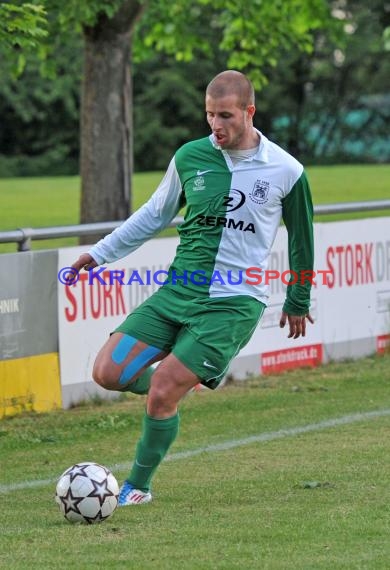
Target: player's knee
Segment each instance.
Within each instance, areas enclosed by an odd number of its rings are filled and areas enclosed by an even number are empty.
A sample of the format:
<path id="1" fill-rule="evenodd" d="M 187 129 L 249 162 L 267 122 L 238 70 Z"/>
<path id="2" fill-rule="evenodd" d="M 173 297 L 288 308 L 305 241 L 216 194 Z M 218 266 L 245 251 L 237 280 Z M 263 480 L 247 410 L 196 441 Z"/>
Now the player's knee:
<path id="1" fill-rule="evenodd" d="M 151 389 L 149 392 L 147 403 L 147 412 L 149 416 L 156 417 L 163 417 L 173 415 L 174 411 L 176 407 L 166 396 L 166 394 L 159 390 Z"/>
<path id="2" fill-rule="evenodd" d="M 147 413 L 153 417 L 161 417 L 173 415 L 177 407 L 178 400 L 175 396 L 175 392 L 170 385 L 170 379 L 161 377 L 162 375 L 157 370 L 153 376 L 152 383 L 149 392 L 147 403 Z"/>
<path id="3" fill-rule="evenodd" d="M 95 362 L 92 373 L 93 380 L 99 385 L 105 389 L 110 390 L 118 390 L 118 374 L 109 363 L 100 360 Z"/>

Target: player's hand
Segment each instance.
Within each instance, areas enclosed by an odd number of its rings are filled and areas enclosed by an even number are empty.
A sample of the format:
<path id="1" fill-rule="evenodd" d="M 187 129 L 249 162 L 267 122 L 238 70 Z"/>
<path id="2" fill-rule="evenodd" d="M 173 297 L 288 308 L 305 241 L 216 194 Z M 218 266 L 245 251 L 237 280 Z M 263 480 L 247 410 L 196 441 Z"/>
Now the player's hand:
<path id="1" fill-rule="evenodd" d="M 288 320 L 289 330 L 288 338 L 298 339 L 301 335 L 303 338 L 306 334 L 306 319 L 312 324 L 314 324 L 314 321 L 312 317 L 309 313 L 303 316 L 296 316 L 292 315 L 282 312 L 280 320 L 280 328 L 284 328 Z"/>
<path id="2" fill-rule="evenodd" d="M 80 256 L 78 260 L 72 264 L 72 267 L 78 271 L 78 272 L 82 269 L 89 270 L 94 268 L 98 266 L 98 264 L 89 253 L 85 253 Z"/>

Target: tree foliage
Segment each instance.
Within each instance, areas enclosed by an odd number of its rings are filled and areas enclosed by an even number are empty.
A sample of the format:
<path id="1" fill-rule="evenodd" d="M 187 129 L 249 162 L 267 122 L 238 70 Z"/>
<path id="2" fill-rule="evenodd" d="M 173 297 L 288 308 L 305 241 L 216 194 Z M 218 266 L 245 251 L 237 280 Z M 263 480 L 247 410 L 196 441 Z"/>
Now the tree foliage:
<path id="1" fill-rule="evenodd" d="M 267 82 L 267 69 L 271 66 L 275 67 L 281 55 L 288 49 L 295 49 L 310 53 L 313 49 L 314 35 L 318 30 L 337 31 L 337 24 L 331 15 L 328 2 L 324 0 L 297 0 L 266 2 L 259 0 L 187 0 L 169 3 L 165 0 L 152 0 L 138 27 L 134 53 L 136 59 L 141 60 L 149 57 L 157 50 L 174 56 L 177 60 L 188 62 L 198 55 L 215 57 L 217 49 L 225 54 L 226 67 L 246 71 L 258 89 Z M 217 42 L 210 42 L 210 32 L 217 38 Z"/>
<path id="2" fill-rule="evenodd" d="M 43 5 L 35 5 L 31 3 L 23 3 L 19 5 L 12 3 L 0 2 L 0 44 L 1 48 L 0 53 L 10 65 L 10 69 L 15 74 L 20 74 L 24 68 L 26 54 L 31 50 L 36 50 L 41 51 L 43 40 L 49 35 L 48 28 L 47 13 Z"/>
<path id="3" fill-rule="evenodd" d="M 346 0 L 335 3 L 334 13 L 343 27 L 344 39 L 342 43 L 333 40 L 322 34 L 318 35 L 312 54 L 288 53 L 278 67 L 278 73 L 283 73 L 284 81 L 278 82 L 276 74 L 271 76 L 273 100 L 285 100 L 285 107 L 273 121 L 272 134 L 284 145 L 304 160 L 319 163 L 361 161 L 390 161 L 390 145 L 388 141 L 388 132 L 390 125 L 390 62 L 383 40 L 383 32 L 390 23 L 390 10 L 379 0 L 372 0 L 369 7 L 364 0 Z"/>
<path id="4" fill-rule="evenodd" d="M 0 60 L 0 74 L 3 79 L 0 83 L 0 120 L 2 127 L 0 131 L 0 176 L 56 174 L 74 174 L 78 172 L 79 154 L 79 95 L 81 76 L 81 39 L 75 36 L 73 44 L 64 44 L 58 40 L 52 44 L 52 56 L 56 61 L 56 78 L 47 73 L 43 77 L 40 58 L 30 55 L 26 55 L 26 65 L 22 76 L 15 77 L 6 73 L 6 62 Z M 46 72 L 49 64 L 47 60 L 45 67 Z"/>
<path id="5" fill-rule="evenodd" d="M 164 169 L 174 150 L 190 138 L 202 136 L 207 132 L 203 107 L 204 88 L 213 75 L 225 68 L 236 68 L 248 73 L 257 84 L 256 126 L 306 162 L 337 162 L 351 160 L 389 160 L 388 136 L 389 122 L 390 63 L 386 46 L 389 40 L 390 12 L 381 0 L 372 0 L 369 4 L 364 0 L 296 0 L 275 2 L 232 0 L 149 0 L 133 32 L 132 61 L 135 167 L 139 170 Z M 17 33 L 0 44 L 0 72 L 2 76 L 0 87 L 0 174 L 69 172 L 77 167 L 79 148 L 78 126 L 80 81 L 82 74 L 83 28 L 93 32 L 97 23 L 113 18 L 125 4 L 124 0 L 92 0 L 88 2 L 49 0 L 35 0 L 47 11 L 38 27 L 51 32 L 49 36 L 31 36 L 29 45 L 16 42 Z M 18 80 L 9 75 L 10 64 L 15 65 L 21 53 L 28 63 Z M 5 19 L 1 18 L 0 33 L 6 33 Z M 35 27 L 29 22 L 27 33 Z M 43 51 L 47 57 L 42 64 Z"/>
<path id="6" fill-rule="evenodd" d="M 215 55 L 214 47 L 226 54 L 226 67 L 246 70 L 258 87 L 267 81 L 264 69 L 268 66 L 275 66 L 284 50 L 294 48 L 308 52 L 312 51 L 314 34 L 320 29 L 332 30 L 335 23 L 326 0 L 296 0 L 268 2 L 261 0 L 164 0 L 135 1 L 127 0 L 91 0 L 87 2 L 76 0 L 37 0 L 38 4 L 0 4 L 7 17 L 0 27 L 0 39 L 3 30 L 5 43 L 11 46 L 17 44 L 24 48 L 36 47 L 38 41 L 47 36 L 48 29 L 52 37 L 61 32 L 65 37 L 86 27 L 92 28 L 103 17 L 109 20 L 121 17 L 121 12 L 130 5 L 142 4 L 145 9 L 135 34 L 134 51 L 135 62 L 153 57 L 156 51 L 172 55 L 179 61 L 189 61 L 200 54 L 211 57 Z M 210 44 L 210 31 L 218 38 L 218 44 Z M 50 52 L 50 42 L 41 44 Z"/>

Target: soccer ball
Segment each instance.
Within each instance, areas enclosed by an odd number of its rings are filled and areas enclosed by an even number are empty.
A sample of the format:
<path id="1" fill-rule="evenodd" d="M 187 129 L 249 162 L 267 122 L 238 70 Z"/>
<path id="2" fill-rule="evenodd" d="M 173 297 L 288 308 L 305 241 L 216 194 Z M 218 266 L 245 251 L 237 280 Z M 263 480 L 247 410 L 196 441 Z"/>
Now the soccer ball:
<path id="1" fill-rule="evenodd" d="M 92 524 L 100 522 L 106 519 L 112 515 L 117 506 L 118 501 L 119 489 L 117 481 L 113 474 L 105 467 L 96 463 L 90 462 L 83 462 L 74 465 L 67 469 L 60 477 L 57 483 L 56 490 L 55 499 L 59 506 L 61 512 L 68 521 L 72 523 L 81 523 Z"/>

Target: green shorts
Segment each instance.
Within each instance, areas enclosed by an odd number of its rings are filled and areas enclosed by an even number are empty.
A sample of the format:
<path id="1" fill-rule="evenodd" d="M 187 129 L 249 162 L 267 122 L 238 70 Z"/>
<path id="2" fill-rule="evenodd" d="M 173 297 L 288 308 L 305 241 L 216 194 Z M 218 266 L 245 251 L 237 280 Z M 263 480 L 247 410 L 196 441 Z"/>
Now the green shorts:
<path id="1" fill-rule="evenodd" d="M 163 286 L 131 313 L 115 332 L 122 332 L 168 353 L 172 353 L 186 366 L 200 378 L 201 383 L 212 389 L 216 388 L 226 373 L 231 361 L 250 339 L 265 309 L 265 305 L 253 297 L 242 295 L 219 298 L 195 297 L 166 286 Z"/>

